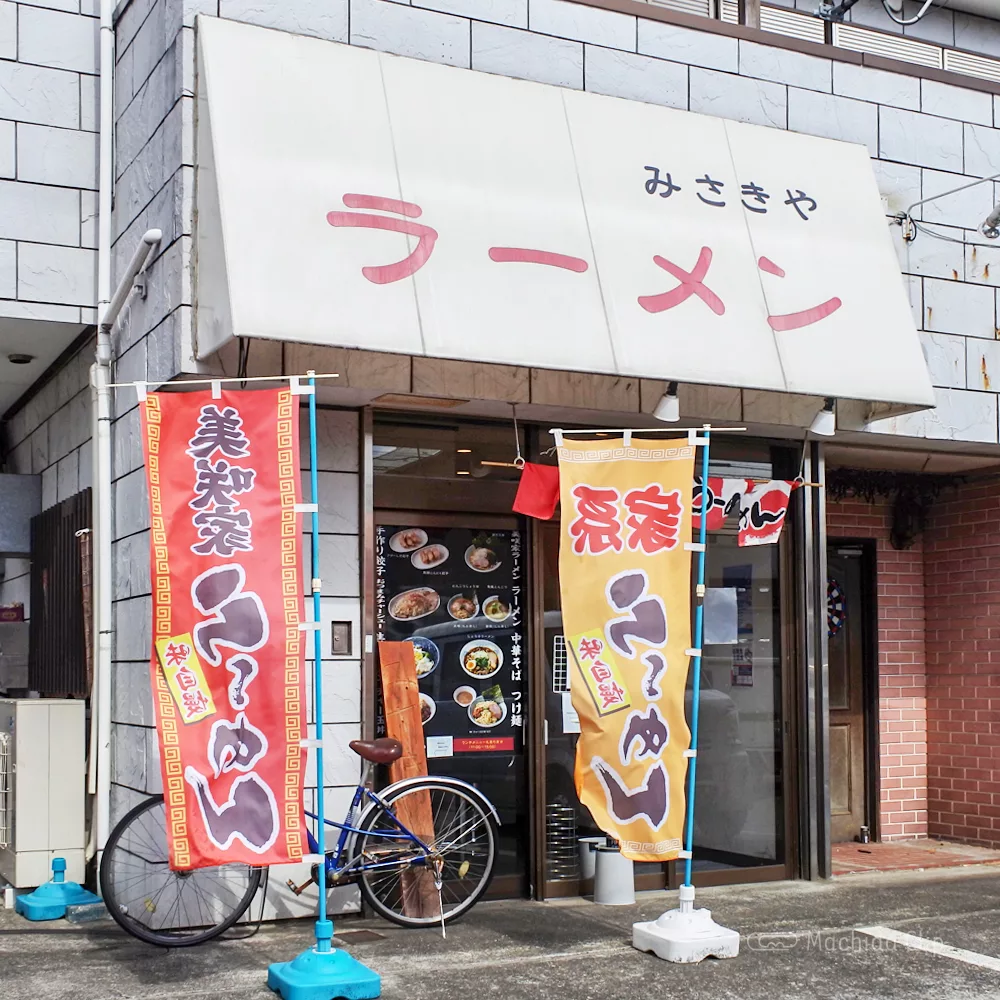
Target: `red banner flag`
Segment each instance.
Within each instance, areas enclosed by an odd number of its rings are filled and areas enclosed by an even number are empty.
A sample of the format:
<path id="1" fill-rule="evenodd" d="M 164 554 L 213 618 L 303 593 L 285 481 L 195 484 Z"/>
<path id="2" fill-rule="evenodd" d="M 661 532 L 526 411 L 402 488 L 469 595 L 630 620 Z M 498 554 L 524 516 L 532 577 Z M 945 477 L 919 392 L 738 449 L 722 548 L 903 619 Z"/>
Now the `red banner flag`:
<path id="1" fill-rule="evenodd" d="M 299 494 L 298 400 L 286 389 L 237 392 L 174 392 L 149 394 L 141 408 L 151 515 L 151 563 L 153 590 L 153 646 L 151 667 L 172 868 L 180 870 L 238 862 L 267 865 L 299 860 L 307 850 L 303 813 L 305 707 L 300 527 L 295 509 Z"/>
<path id="2" fill-rule="evenodd" d="M 743 547 L 777 543 L 783 527 L 789 503 L 791 491 L 799 485 L 797 481 L 772 480 L 758 483 L 742 495 L 740 502 L 740 520 L 738 538 L 738 546 Z"/>
<path id="3" fill-rule="evenodd" d="M 706 530 L 716 531 L 721 529 L 731 512 L 739 510 L 741 495 L 753 485 L 748 480 L 717 477 L 709 477 L 708 486 Z M 700 528 L 703 499 L 702 494 L 702 479 L 696 476 L 692 506 L 693 528 Z"/>

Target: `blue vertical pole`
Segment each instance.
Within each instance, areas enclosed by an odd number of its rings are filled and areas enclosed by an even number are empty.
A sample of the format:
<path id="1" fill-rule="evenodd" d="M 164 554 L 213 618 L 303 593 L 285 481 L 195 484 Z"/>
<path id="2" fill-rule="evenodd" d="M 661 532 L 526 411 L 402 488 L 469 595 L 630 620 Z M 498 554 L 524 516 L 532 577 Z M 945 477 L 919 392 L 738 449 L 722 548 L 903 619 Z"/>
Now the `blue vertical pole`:
<path id="1" fill-rule="evenodd" d="M 324 764 L 323 735 L 322 662 L 322 632 L 318 626 L 314 631 L 314 699 L 316 754 L 317 804 L 316 809 L 316 840 L 323 859 L 319 865 L 318 898 L 318 916 L 316 924 L 316 951 L 330 952 L 334 925 L 327 919 L 327 901 L 325 855 Z M 310 376 L 309 384 L 313 391 L 309 394 L 310 465 L 312 516 L 311 590 L 313 601 L 313 619 L 315 623 L 321 623 L 321 590 L 319 566 L 319 542 L 317 424 L 315 378 Z"/>
<path id="2" fill-rule="evenodd" d="M 693 828 L 696 779 L 703 635 L 704 631 L 704 602 L 708 501 L 709 457 L 710 449 L 710 429 L 707 425 L 703 430 L 702 457 L 702 498 L 699 543 L 694 636 L 694 672 L 692 697 L 691 748 L 695 753 L 689 760 L 686 826 L 685 835 L 685 886 L 691 886 L 692 870 Z"/>

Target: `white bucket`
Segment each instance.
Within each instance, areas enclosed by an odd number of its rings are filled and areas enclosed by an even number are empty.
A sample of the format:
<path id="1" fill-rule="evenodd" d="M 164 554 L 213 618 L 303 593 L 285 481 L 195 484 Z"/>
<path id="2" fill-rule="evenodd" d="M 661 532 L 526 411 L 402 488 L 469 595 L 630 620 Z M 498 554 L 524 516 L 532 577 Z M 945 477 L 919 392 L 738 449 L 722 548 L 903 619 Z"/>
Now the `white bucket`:
<path id="1" fill-rule="evenodd" d="M 630 905 L 635 903 L 633 862 L 622 855 L 617 847 L 604 846 L 595 848 L 595 869 L 594 902 L 603 905 Z"/>
<path id="2" fill-rule="evenodd" d="M 607 841 L 605 836 L 584 837 L 578 840 L 581 879 L 595 879 L 596 855 L 596 848 L 606 845 Z"/>

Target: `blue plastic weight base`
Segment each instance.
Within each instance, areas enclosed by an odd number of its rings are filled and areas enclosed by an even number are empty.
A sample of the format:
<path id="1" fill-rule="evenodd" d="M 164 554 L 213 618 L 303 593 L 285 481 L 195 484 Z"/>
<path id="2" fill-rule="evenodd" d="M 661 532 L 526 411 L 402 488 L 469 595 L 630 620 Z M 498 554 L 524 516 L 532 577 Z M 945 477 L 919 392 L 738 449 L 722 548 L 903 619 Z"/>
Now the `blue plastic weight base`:
<path id="1" fill-rule="evenodd" d="M 101 903 L 100 897 L 82 888 L 78 883 L 65 881 L 66 861 L 61 858 L 54 858 L 52 864 L 53 880 L 38 888 L 31 893 L 15 897 L 15 911 L 30 920 L 39 921 L 58 919 L 64 917 L 68 906 L 85 905 Z"/>
<path id="2" fill-rule="evenodd" d="M 303 952 L 290 962 L 272 964 L 268 971 L 268 987 L 286 1000 L 373 1000 L 381 995 L 381 981 L 379 975 L 342 950 L 323 952 L 312 949 Z"/>

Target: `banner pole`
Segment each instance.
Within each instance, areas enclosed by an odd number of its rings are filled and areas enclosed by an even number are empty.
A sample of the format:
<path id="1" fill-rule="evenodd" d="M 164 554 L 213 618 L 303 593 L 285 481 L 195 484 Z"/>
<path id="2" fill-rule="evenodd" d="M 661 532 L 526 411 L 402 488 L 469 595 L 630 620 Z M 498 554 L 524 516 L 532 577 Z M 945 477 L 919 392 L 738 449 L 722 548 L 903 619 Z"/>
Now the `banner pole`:
<path id="1" fill-rule="evenodd" d="M 311 370 L 308 374 L 310 478 L 312 511 L 311 591 L 313 602 L 314 695 L 317 797 L 316 812 L 316 839 L 319 857 L 317 885 L 318 893 L 318 910 L 315 925 L 315 946 L 301 953 L 292 961 L 272 964 L 268 971 L 268 986 L 285 1000 L 375 1000 L 382 993 L 380 976 L 344 951 L 332 947 L 334 924 L 328 919 L 325 835 L 322 651 L 320 555 L 316 380 L 316 372 Z"/>
<path id="2" fill-rule="evenodd" d="M 691 749 L 693 753 L 689 760 L 687 809 L 685 839 L 685 886 L 691 886 L 692 870 L 693 830 L 696 782 L 702 654 L 704 627 L 704 611 L 709 471 L 711 428 L 708 424 L 703 428 L 702 453 L 702 480 L 697 581 L 695 595 L 694 662 L 691 732 Z"/>
<path id="3" fill-rule="evenodd" d="M 702 426 L 700 439 L 692 433 L 689 442 L 702 447 L 702 492 L 699 543 L 695 546 L 698 558 L 693 646 L 690 651 L 694 673 L 693 678 L 690 749 L 684 754 L 688 759 L 688 775 L 684 848 L 679 854 L 685 861 L 685 878 L 678 891 L 679 907 L 663 913 L 658 919 L 633 923 L 632 947 L 673 963 L 694 963 L 713 955 L 719 959 L 736 957 L 739 952 L 740 936 L 738 932 L 721 926 L 712 919 L 710 909 L 694 909 L 695 892 L 692 882 L 692 865 L 701 679 L 704 632 L 704 615 L 711 425 Z"/>
<path id="4" fill-rule="evenodd" d="M 319 952 L 330 952 L 334 925 L 327 919 L 327 902 L 325 856 L 325 804 L 323 728 L 322 651 L 322 632 L 318 628 L 313 631 L 314 645 L 314 706 L 315 720 L 317 797 L 316 820 L 316 839 L 322 860 L 319 866 L 318 893 L 318 917 L 316 925 L 316 945 Z M 321 589 L 319 563 L 320 559 L 319 548 L 320 539 L 319 520 L 317 422 L 315 384 L 315 372 L 309 372 L 309 385 L 313 390 L 309 395 L 310 469 L 312 513 L 311 518 L 311 588 L 313 603 L 313 622 L 321 622 Z"/>

